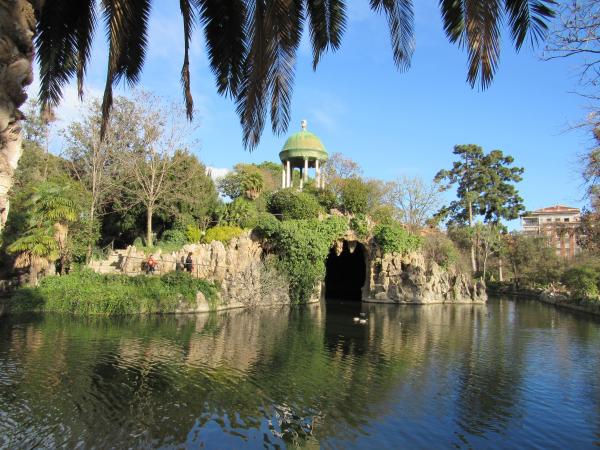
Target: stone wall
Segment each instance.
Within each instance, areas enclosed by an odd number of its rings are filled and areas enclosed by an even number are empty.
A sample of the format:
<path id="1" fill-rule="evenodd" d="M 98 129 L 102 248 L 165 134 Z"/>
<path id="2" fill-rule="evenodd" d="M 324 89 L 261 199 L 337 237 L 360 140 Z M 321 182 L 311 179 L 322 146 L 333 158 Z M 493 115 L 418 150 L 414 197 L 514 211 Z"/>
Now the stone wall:
<path id="1" fill-rule="evenodd" d="M 194 276 L 214 282 L 220 287 L 219 309 L 265 305 L 290 304 L 289 286 L 285 278 L 265 262 L 269 258 L 260 244 L 247 235 L 232 240 L 226 245 L 218 241 L 207 244 L 186 245 L 178 252 L 162 252 L 157 250 L 153 255 L 158 261 L 158 274 L 180 269 L 190 251 L 194 261 Z M 405 256 L 393 255 L 382 256 L 375 245 L 359 243 L 353 236 L 348 236 L 349 246 L 364 245 L 365 250 L 367 275 L 362 295 L 363 301 L 374 302 L 423 304 L 428 303 L 484 303 L 487 298 L 483 283 L 472 281 L 468 275 L 444 269 L 432 261 L 426 261 L 423 254 L 416 252 Z M 123 273 L 134 275 L 143 273 L 148 253 L 131 245 L 127 249 L 114 251 L 107 260 L 91 262 L 90 267 L 100 273 Z M 200 295 L 196 304 L 189 312 L 207 311 L 210 305 Z M 321 284 L 310 302 L 319 302 L 324 291 Z M 343 241 L 333 244 L 341 252 Z"/>
<path id="2" fill-rule="evenodd" d="M 367 277 L 363 291 L 363 300 L 369 302 L 402 303 L 424 304 L 435 303 L 484 303 L 487 299 L 485 285 L 481 282 L 472 280 L 469 275 L 451 269 L 446 270 L 432 261 L 426 261 L 422 253 L 416 252 L 404 256 L 398 255 L 381 255 L 375 250 L 371 250 L 367 263 Z"/>
<path id="3" fill-rule="evenodd" d="M 155 273 L 160 274 L 182 269 L 184 260 L 191 251 L 194 262 L 193 276 L 216 283 L 219 287 L 220 295 L 217 309 L 222 309 L 263 305 L 290 304 L 288 282 L 265 261 L 265 255 L 260 244 L 252 239 L 248 235 L 232 239 L 227 245 L 215 240 L 209 244 L 190 244 L 175 252 L 163 252 L 157 249 L 153 254 L 158 263 Z M 150 254 L 131 245 L 127 249 L 114 251 L 105 261 L 91 261 L 90 267 L 100 273 L 124 273 L 130 275 L 137 275 L 145 272 L 145 264 Z M 208 304 L 199 297 L 197 311 L 208 310 Z M 319 301 L 317 296 L 314 300 Z"/>

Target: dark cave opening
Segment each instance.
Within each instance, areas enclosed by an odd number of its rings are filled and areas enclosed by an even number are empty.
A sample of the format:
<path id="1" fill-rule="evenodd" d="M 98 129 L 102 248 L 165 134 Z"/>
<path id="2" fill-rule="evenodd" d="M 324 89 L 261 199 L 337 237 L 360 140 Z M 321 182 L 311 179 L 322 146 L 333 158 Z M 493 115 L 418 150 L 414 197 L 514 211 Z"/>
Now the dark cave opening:
<path id="1" fill-rule="evenodd" d="M 337 256 L 335 248 L 331 248 L 326 264 L 325 290 L 326 298 L 328 299 L 362 301 L 362 288 L 364 285 L 366 277 L 366 271 L 365 254 L 363 245 L 359 243 L 354 243 L 350 244 L 346 241 L 343 242 L 343 251 Z M 351 251 L 351 246 L 355 246 L 353 251 Z"/>

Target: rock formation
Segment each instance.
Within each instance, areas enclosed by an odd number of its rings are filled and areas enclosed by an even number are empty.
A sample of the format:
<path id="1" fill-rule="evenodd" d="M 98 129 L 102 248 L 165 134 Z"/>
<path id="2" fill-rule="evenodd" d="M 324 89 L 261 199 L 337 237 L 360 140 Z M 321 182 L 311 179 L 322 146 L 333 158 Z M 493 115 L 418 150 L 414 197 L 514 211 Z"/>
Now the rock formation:
<path id="1" fill-rule="evenodd" d="M 363 300 L 371 302 L 404 303 L 424 304 L 433 303 L 484 303 L 487 298 L 485 286 L 482 282 L 474 281 L 468 275 L 452 269 L 446 270 L 432 261 L 426 261 L 422 253 L 414 252 L 404 256 L 400 255 L 379 255 L 374 251 L 375 256 L 369 258 L 367 266 L 367 278 L 363 292 Z"/>

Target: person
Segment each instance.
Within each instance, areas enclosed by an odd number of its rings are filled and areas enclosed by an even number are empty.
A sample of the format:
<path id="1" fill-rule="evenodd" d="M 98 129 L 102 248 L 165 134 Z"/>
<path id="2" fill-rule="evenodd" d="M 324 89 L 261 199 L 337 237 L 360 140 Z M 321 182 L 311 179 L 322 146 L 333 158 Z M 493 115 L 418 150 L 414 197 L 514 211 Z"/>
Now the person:
<path id="1" fill-rule="evenodd" d="M 148 259 L 146 264 L 147 266 L 147 274 L 149 274 L 154 273 L 157 263 L 156 259 L 155 259 L 153 254 L 151 254 Z"/>
<path id="2" fill-rule="evenodd" d="M 192 273 L 193 269 L 193 261 L 192 252 L 189 252 L 185 261 L 185 270 L 189 272 L 190 273 Z"/>

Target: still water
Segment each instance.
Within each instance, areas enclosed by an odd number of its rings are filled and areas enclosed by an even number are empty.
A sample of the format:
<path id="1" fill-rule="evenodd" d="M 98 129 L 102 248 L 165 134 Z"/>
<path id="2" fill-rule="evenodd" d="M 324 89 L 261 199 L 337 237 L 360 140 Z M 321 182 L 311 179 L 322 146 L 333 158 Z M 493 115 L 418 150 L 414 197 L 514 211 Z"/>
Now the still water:
<path id="1" fill-rule="evenodd" d="M 273 447 L 330 448 L 590 448 L 600 444 L 600 321 L 531 301 L 492 300 L 486 305 L 391 306 L 330 303 L 316 307 L 238 311 L 210 315 L 103 318 L 78 318 L 54 315 L 5 318 L 0 321 L 0 448 L 60 447 L 77 448 L 175 447 L 236 449 Z M 367 325 L 358 325 L 351 319 L 362 310 L 370 318 Z"/>

